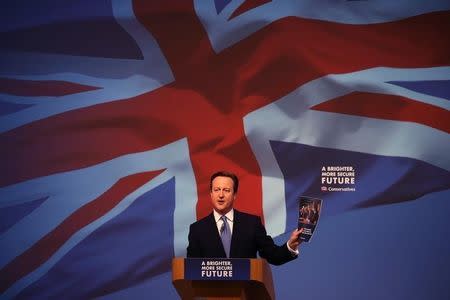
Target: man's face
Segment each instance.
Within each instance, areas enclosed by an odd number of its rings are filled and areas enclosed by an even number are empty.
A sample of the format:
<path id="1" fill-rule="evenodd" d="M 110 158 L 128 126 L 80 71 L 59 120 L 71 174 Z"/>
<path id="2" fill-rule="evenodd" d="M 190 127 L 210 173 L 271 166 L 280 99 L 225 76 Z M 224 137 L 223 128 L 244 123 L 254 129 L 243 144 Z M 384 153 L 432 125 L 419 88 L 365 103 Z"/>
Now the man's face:
<path id="1" fill-rule="evenodd" d="M 225 214 L 231 210 L 233 206 L 233 203 L 237 195 L 234 192 L 234 184 L 232 178 L 219 176 L 212 181 L 212 188 L 210 193 L 212 204 L 215 210 L 220 214 Z"/>

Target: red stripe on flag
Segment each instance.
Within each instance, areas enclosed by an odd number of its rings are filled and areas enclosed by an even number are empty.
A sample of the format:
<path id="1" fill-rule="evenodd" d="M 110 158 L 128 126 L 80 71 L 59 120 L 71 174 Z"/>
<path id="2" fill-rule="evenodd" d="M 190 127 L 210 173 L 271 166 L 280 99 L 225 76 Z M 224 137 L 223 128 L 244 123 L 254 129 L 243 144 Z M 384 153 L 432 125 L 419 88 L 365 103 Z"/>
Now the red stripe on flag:
<path id="1" fill-rule="evenodd" d="M 250 10 L 260 6 L 269 2 L 271 2 L 271 0 L 246 0 L 236 9 L 230 17 L 229 20 L 230 20 Z"/>
<path id="2" fill-rule="evenodd" d="M 421 124 L 450 133 L 450 122 L 445 120 L 450 120 L 450 111 L 425 103 L 420 102 L 407 98 L 399 96 L 359 92 L 356 92 L 322 103 L 313 107 L 316 110 L 340 113 L 382 119 L 400 121 L 413 122 Z"/>
<path id="3" fill-rule="evenodd" d="M 71 237 L 82 228 L 106 214 L 120 202 L 126 196 L 161 173 L 164 170 L 148 172 L 128 176 L 119 180 L 116 184 L 98 198 L 88 203 L 76 211 L 62 222 L 59 226 L 45 236 L 30 248 L 13 260 L 0 271 L 0 293 L 2 293 L 7 289 L 15 282 L 37 268 L 46 261 Z"/>

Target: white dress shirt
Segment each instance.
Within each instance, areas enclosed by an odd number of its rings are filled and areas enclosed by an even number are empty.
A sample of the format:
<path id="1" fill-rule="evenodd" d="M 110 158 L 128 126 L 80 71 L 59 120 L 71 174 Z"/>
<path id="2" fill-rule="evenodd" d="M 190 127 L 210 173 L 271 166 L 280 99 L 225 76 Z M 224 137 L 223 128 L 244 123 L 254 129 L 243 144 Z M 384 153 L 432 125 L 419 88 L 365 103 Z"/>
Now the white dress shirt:
<path id="1" fill-rule="evenodd" d="M 232 235 L 233 232 L 233 228 L 234 214 L 234 209 L 231 209 L 228 213 L 224 214 L 227 219 L 228 224 Z M 220 230 L 222 226 L 223 222 L 221 218 L 223 216 L 214 210 L 213 211 L 214 216 L 216 223 L 216 225 L 218 229 L 219 234 L 220 234 Z"/>

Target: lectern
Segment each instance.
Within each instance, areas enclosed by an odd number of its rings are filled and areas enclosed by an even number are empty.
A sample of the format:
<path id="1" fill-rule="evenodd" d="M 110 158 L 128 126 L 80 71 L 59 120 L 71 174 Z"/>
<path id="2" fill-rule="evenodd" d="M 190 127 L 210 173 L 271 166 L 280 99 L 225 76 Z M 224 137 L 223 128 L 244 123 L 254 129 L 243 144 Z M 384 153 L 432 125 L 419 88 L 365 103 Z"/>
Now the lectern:
<path id="1" fill-rule="evenodd" d="M 271 271 L 270 267 L 266 261 L 262 259 L 234 259 L 194 258 L 174 258 L 172 261 L 172 281 L 181 299 L 206 299 L 213 300 L 224 299 L 245 299 L 249 300 L 254 299 L 275 299 Z"/>

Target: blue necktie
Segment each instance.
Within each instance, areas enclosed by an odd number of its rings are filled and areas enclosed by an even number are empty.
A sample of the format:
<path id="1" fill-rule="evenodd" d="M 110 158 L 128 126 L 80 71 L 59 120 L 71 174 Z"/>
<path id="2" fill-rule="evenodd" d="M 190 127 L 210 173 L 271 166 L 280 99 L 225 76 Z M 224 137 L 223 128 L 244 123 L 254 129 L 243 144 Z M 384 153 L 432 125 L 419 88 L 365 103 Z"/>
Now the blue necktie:
<path id="1" fill-rule="evenodd" d="M 222 216 L 221 219 L 223 222 L 223 223 L 220 229 L 220 234 L 224 249 L 225 249 L 226 255 L 228 257 L 230 257 L 230 253 L 231 237 L 231 231 L 229 225 L 225 216 Z"/>

